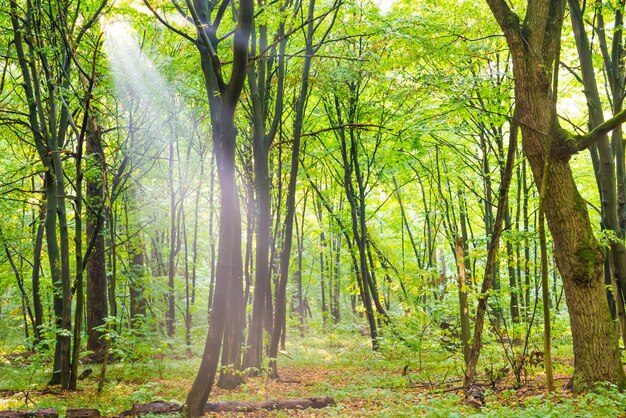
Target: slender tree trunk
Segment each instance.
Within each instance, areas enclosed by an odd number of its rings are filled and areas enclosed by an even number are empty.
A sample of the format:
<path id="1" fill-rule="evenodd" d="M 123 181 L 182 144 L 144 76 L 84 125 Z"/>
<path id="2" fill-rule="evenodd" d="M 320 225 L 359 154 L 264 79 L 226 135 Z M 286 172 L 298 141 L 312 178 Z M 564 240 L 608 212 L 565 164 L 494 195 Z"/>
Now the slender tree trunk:
<path id="1" fill-rule="evenodd" d="M 46 210 L 43 206 L 39 212 L 33 251 L 33 260 L 31 277 L 33 298 L 34 320 L 34 325 L 35 345 L 41 341 L 41 333 L 44 320 L 43 307 L 41 299 L 40 279 L 41 255 L 43 244 L 45 217 Z"/>
<path id="2" fill-rule="evenodd" d="M 464 245 L 461 237 L 458 237 L 455 242 L 457 271 L 458 277 L 460 321 L 461 325 L 461 339 L 463 350 L 463 355 L 466 366 L 469 362 L 471 354 L 471 348 L 469 343 L 470 339 L 470 330 L 469 309 L 467 291 L 468 288 L 466 280 L 465 261 Z"/>
<path id="3" fill-rule="evenodd" d="M 72 348 L 72 355 L 70 368 L 69 389 L 76 390 L 77 386 L 78 372 L 80 353 L 81 337 L 83 329 L 84 295 L 83 253 L 82 246 L 83 241 L 82 218 L 83 196 L 82 185 L 84 177 L 82 167 L 84 136 L 81 134 L 78 139 L 78 143 L 75 166 L 76 168 L 75 172 L 76 176 L 74 205 L 75 211 L 74 221 L 75 225 L 75 234 L 74 238 L 75 248 L 75 290 L 76 300 L 75 315 Z M 100 135 L 95 120 L 92 115 L 86 114 L 85 119 L 87 132 L 87 136 Z"/>
<path id="4" fill-rule="evenodd" d="M 6 237 L 4 237 L 1 228 L 0 231 L 0 239 L 3 244 L 5 254 L 14 273 L 21 297 L 24 321 L 24 330 L 26 339 L 30 338 L 28 330 L 29 328 L 28 319 L 34 326 L 34 318 L 24 285 L 24 280 L 20 271 L 13 258 Z"/>
<path id="5" fill-rule="evenodd" d="M 491 276 L 495 273 L 495 267 L 499 244 L 500 237 L 502 232 L 505 214 L 508 207 L 508 194 L 514 162 L 517 144 L 517 135 L 518 127 L 514 114 L 512 120 L 510 131 L 510 137 L 506 163 L 500 186 L 498 203 L 496 216 L 489 246 L 484 276 L 480 293 L 476 316 L 470 357 L 467 363 L 467 368 L 464 381 L 464 387 L 470 387 L 473 385 L 476 373 L 476 368 L 480 354 L 482 342 L 482 336 L 487 307 L 487 303 L 489 296 L 489 292 L 493 283 Z"/>
<path id="6" fill-rule="evenodd" d="M 115 206 L 109 199 L 107 210 L 108 223 L 109 241 L 109 256 L 111 273 L 108 278 L 107 293 L 109 308 L 109 316 L 116 318 L 117 316 L 116 285 L 117 279 L 117 256 L 116 225 Z M 160 268 L 158 247 L 154 244 L 155 258 L 157 261 L 158 270 Z"/>
<path id="7" fill-rule="evenodd" d="M 300 337 L 303 338 L 305 329 L 304 324 L 303 299 L 303 285 L 302 281 L 303 267 L 303 251 L 304 227 L 306 207 L 306 198 L 308 192 L 305 196 L 304 206 L 302 212 L 302 219 L 299 226 L 298 218 L 296 217 L 295 221 L 297 253 L 297 269 L 295 273 L 296 290 L 295 299 L 295 311 L 298 316 L 299 323 Z M 285 335 L 286 331 L 282 334 Z"/>
<path id="8" fill-rule="evenodd" d="M 168 309 L 166 315 L 166 319 L 167 333 L 170 338 L 175 335 L 175 287 L 176 265 L 176 244 L 178 231 L 177 224 L 177 207 L 176 196 L 177 194 L 174 183 L 174 147 L 175 149 L 174 139 L 170 139 L 169 148 L 169 164 L 168 177 L 170 200 L 170 229 L 168 263 L 168 284 L 167 295 Z"/>
<path id="9" fill-rule="evenodd" d="M 244 366 L 260 369 L 263 349 L 263 330 L 271 303 L 271 281 L 270 277 L 271 265 L 270 247 L 271 219 L 271 182 L 269 166 L 269 151 L 274 138 L 282 124 L 282 115 L 284 88 L 286 37 L 282 37 L 285 23 L 281 21 L 277 31 L 277 38 L 282 38 L 279 43 L 279 53 L 276 71 L 277 81 L 274 116 L 268 133 L 266 123 L 272 73 L 272 61 L 263 53 L 255 66 L 248 66 L 248 83 L 250 88 L 253 114 L 253 129 L 254 180 L 256 192 L 257 229 L 255 263 L 255 287 L 252 316 L 247 342 L 248 348 L 244 360 Z M 262 22 L 259 26 L 259 51 L 267 50 L 267 25 Z M 256 38 L 252 37 L 252 53 L 256 54 Z"/>
<path id="10" fill-rule="evenodd" d="M 332 242 L 334 245 L 332 246 L 334 255 L 333 268 L 333 276 L 334 274 L 333 285 L 331 291 L 331 296 L 333 303 L 331 313 L 334 323 L 337 324 L 340 322 L 341 318 L 340 298 L 341 284 L 341 234 L 337 232 Z"/>
<path id="11" fill-rule="evenodd" d="M 326 260 L 327 240 L 324 231 L 324 226 L 321 203 L 318 201 L 316 213 L 320 230 L 319 238 L 320 246 L 319 254 L 320 268 L 320 278 L 319 276 L 320 283 L 321 305 L 321 310 L 323 323 L 325 326 L 328 319 L 328 310 L 327 287 L 326 273 L 328 269 L 327 267 L 328 263 Z"/>
<path id="12" fill-rule="evenodd" d="M 551 325 L 550 304 L 548 274 L 548 261 L 544 213 L 544 205 L 545 197 L 549 180 L 550 154 L 544 161 L 543 177 L 541 184 L 538 213 L 539 221 L 538 228 L 540 244 L 541 260 L 541 274 L 542 300 L 544 319 L 544 359 L 546 378 L 546 385 L 549 392 L 554 391 L 554 382 L 552 365 L 551 346 Z"/>
<path id="13" fill-rule="evenodd" d="M 520 322 L 519 297 L 517 283 L 515 255 L 513 245 L 510 241 L 506 241 L 507 261 L 507 268 L 509 279 L 509 290 L 510 296 L 509 307 L 512 320 L 515 324 Z M 513 227 L 510 212 L 508 209 L 507 211 L 505 222 L 510 231 Z"/>
<path id="14" fill-rule="evenodd" d="M 128 250 L 131 256 L 130 269 L 131 273 L 129 283 L 130 307 L 130 322 L 132 327 L 137 328 L 145 321 L 147 302 L 144 292 L 146 284 L 146 271 L 145 248 L 143 235 L 137 232 L 138 226 L 134 220 L 138 215 L 138 199 L 136 187 L 131 187 L 130 191 L 127 195 L 126 199 L 127 233 L 128 236 L 134 235 L 132 239 L 129 243 Z M 106 341 L 104 341 L 104 346 L 106 346 Z"/>
<path id="15" fill-rule="evenodd" d="M 194 213 L 194 217 L 192 251 L 192 267 L 191 290 L 191 306 L 195 305 L 196 295 L 196 282 L 198 258 L 198 236 L 199 214 L 199 205 L 205 169 L 205 153 L 203 150 L 200 154 L 200 167 L 199 182 L 196 194 Z M 213 202 L 211 201 L 210 205 L 213 206 Z"/>
<path id="16" fill-rule="evenodd" d="M 289 182 L 287 190 L 285 222 L 284 226 L 283 247 L 280 259 L 280 271 L 279 284 L 276 294 L 276 301 L 274 322 L 269 351 L 271 376 L 277 379 L 278 375 L 277 362 L 278 348 L 286 316 L 286 289 L 288 276 L 293 235 L 293 226 L 295 210 L 295 197 L 299 160 L 300 145 L 306 102 L 309 86 L 309 77 L 312 59 L 315 52 L 313 45 L 313 35 L 315 30 L 314 19 L 315 0 L 309 0 L 307 19 L 308 18 L 305 54 L 300 89 L 297 102 L 293 130 L 293 139 Z"/>
<path id="17" fill-rule="evenodd" d="M 370 331 L 370 336 L 373 350 L 378 350 L 378 328 L 374 311 L 374 307 L 373 303 L 374 299 L 372 292 L 374 288 L 371 284 L 371 279 L 369 272 L 366 249 L 366 237 L 362 235 L 364 226 L 360 222 L 361 219 L 358 212 L 360 208 L 355 190 L 352 183 L 353 179 L 352 173 L 356 163 L 352 151 L 355 144 L 353 142 L 349 150 L 346 138 L 343 119 L 341 115 L 341 109 L 338 98 L 335 94 L 334 99 L 334 107 L 337 117 L 337 124 L 339 127 L 338 134 L 341 144 L 341 152 L 343 167 L 343 184 L 350 207 L 351 223 L 353 237 L 356 248 L 358 252 L 358 272 L 357 279 L 364 308 Z"/>
<path id="18" fill-rule="evenodd" d="M 183 239 L 184 263 L 185 293 L 185 342 L 187 346 L 187 350 L 188 354 L 191 354 L 191 328 L 192 324 L 191 303 L 191 287 L 189 269 L 189 257 L 187 233 L 186 218 L 183 204 L 181 201 L 181 216 L 182 224 L 181 226 Z"/>

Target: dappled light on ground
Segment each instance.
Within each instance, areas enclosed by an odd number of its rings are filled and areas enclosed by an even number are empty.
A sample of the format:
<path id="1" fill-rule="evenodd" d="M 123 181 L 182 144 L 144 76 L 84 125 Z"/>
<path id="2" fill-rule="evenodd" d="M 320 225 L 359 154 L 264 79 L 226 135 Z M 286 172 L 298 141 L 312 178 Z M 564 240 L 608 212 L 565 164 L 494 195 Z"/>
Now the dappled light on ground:
<path id="1" fill-rule="evenodd" d="M 422 370 L 418 369 L 416 356 L 392 359 L 394 353 L 374 353 L 369 350 L 367 338 L 338 332 L 333 338 L 319 335 L 300 339 L 295 336 L 279 357 L 279 380 L 270 379 L 264 374 L 257 377 L 248 377 L 243 385 L 234 390 L 213 389 L 210 401 L 253 401 L 328 396 L 336 399 L 337 405 L 320 410 L 261 412 L 225 415 L 251 417 L 280 416 L 358 416 L 369 417 L 392 416 L 471 416 L 479 412 L 463 404 L 462 377 L 443 361 L 449 354 L 433 350 L 424 356 Z M 114 415 L 131 408 L 133 403 L 144 403 L 156 400 L 182 402 L 193 380 L 199 360 L 197 356 L 188 357 L 172 353 L 170 357 L 159 357 L 147 362 L 120 361 L 112 364 L 103 394 L 97 395 L 95 373 L 81 381 L 78 392 L 65 392 L 45 386 L 43 372 L 31 368 L 35 359 L 25 353 L 3 353 L 0 371 L 0 410 L 56 407 L 61 411 L 75 407 L 99 408 L 104 415 Z M 487 405 L 480 413 L 484 416 L 544 416 L 551 413 L 567 416 L 590 414 L 594 416 L 619 416 L 626 395 L 609 388 L 599 387 L 597 393 L 575 396 L 565 389 L 569 376 L 560 372 L 556 374 L 557 391 L 546 397 L 544 376 L 539 368 L 529 369 L 521 388 L 516 388 L 512 374 L 508 373 L 491 383 L 486 372 L 479 375 L 479 383 L 485 387 Z M 19 380 L 10 380 L 12 376 L 28 376 L 29 383 Z M 409 366 L 403 376 L 404 365 Z M 86 367 L 99 367 L 95 364 Z"/>

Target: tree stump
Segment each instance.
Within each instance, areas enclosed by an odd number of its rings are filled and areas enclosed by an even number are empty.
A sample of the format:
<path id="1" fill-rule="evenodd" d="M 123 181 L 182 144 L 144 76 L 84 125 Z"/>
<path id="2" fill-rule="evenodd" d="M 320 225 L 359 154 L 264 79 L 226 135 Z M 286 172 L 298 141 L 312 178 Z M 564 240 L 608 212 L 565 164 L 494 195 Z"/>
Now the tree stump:
<path id="1" fill-rule="evenodd" d="M 470 406 L 477 409 L 485 405 L 485 398 L 482 390 L 479 386 L 475 384 L 471 384 L 466 391 L 466 398 L 465 403 Z"/>

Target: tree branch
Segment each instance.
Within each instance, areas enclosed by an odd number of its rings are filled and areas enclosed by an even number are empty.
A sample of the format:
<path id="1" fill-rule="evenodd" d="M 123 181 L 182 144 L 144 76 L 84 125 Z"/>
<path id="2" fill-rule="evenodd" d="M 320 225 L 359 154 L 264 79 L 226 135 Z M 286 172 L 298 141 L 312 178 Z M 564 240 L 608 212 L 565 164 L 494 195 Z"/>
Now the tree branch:
<path id="1" fill-rule="evenodd" d="M 226 87 L 221 68 L 221 63 L 216 51 L 212 44 L 207 31 L 208 27 L 208 23 L 204 23 L 202 22 L 194 5 L 191 0 L 186 0 L 186 3 L 195 24 L 197 30 L 199 41 L 196 41 L 196 45 L 200 44 L 206 48 L 210 56 L 219 87 L 220 92 L 224 91 Z"/>
<path id="2" fill-rule="evenodd" d="M 522 45 L 520 19 L 510 8 L 506 1 L 507 0 L 485 0 L 491 10 L 493 15 L 503 32 L 511 48 L 515 45 Z"/>
<path id="3" fill-rule="evenodd" d="M 626 109 L 624 109 L 603 123 L 599 125 L 587 134 L 583 135 L 579 135 L 574 137 L 577 147 L 576 152 L 584 150 L 591 146 L 601 137 L 620 127 L 626 120 Z"/>
<path id="4" fill-rule="evenodd" d="M 148 0 L 143 0 L 144 5 L 146 6 L 157 19 L 160 22 L 170 30 L 175 33 L 183 37 L 193 43 L 197 45 L 197 41 L 190 36 L 183 32 L 177 29 L 168 23 L 164 18 L 160 16 L 157 12 L 151 5 Z"/>

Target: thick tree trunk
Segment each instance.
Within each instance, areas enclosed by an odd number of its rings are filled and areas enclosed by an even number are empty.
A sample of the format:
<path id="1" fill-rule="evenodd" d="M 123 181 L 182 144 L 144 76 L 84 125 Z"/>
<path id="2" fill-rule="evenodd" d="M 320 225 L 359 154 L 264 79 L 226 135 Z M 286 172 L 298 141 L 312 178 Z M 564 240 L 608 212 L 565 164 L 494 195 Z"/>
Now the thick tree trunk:
<path id="1" fill-rule="evenodd" d="M 210 239 L 210 275 L 209 284 L 208 307 L 207 318 L 209 317 L 213 304 L 215 283 L 216 271 L 216 259 L 217 237 L 215 233 L 215 188 L 216 166 L 215 168 L 216 159 L 214 149 L 211 153 L 212 157 L 211 162 L 209 196 L 210 207 L 209 212 L 209 226 L 208 224 Z"/>
<path id="2" fill-rule="evenodd" d="M 615 282 L 616 286 L 612 291 L 621 329 L 622 337 L 626 342 L 626 320 L 624 313 L 623 287 L 626 283 L 626 249 L 622 242 L 622 232 L 619 221 L 617 196 L 616 173 L 613 151 L 607 135 L 602 135 L 598 140 L 596 145 L 598 161 L 596 174 L 602 203 L 602 227 L 613 232 L 616 238 L 610 242 L 611 258 L 608 267 L 612 264 L 615 277 L 610 279 Z M 577 1 L 569 0 L 571 17 L 582 73 L 589 114 L 589 127 L 593 129 L 604 122 L 604 115 L 602 111 L 602 105 L 596 81 L 589 41 L 584 26 L 582 11 Z"/>
<path id="3" fill-rule="evenodd" d="M 516 110 L 523 135 L 523 144 L 536 184 L 540 189 L 546 156 L 551 152 L 545 207 L 546 218 L 553 237 L 556 262 L 562 277 L 572 332 L 575 370 L 571 385 L 575 391 L 592 387 L 596 381 L 609 381 L 621 387 L 626 386 L 626 377 L 623 370 L 615 332 L 606 303 L 603 276 L 603 266 L 604 258 L 598 241 L 594 237 L 585 202 L 576 188 L 569 162 L 573 144 L 576 150 L 581 144 L 559 126 L 556 116 L 556 83 L 552 84 L 553 70 L 559 58 L 560 40 L 566 1 L 562 0 L 547 3 L 529 2 L 524 23 L 520 20 L 503 0 L 486 0 L 503 31 L 512 54 L 515 83 Z"/>
<path id="4" fill-rule="evenodd" d="M 572 383 L 575 391 L 590 387 L 597 381 L 609 381 L 620 386 L 626 385 L 626 378 L 621 364 L 615 331 L 612 326 L 604 292 L 603 268 L 604 258 L 599 244 L 594 236 L 585 203 L 576 187 L 568 160 L 556 155 L 551 163 L 545 203 L 545 214 L 554 242 L 556 262 L 563 279 L 564 289 L 569 310 L 575 360 L 575 370 Z M 537 185 L 541 187 L 544 161 L 550 142 L 558 142 L 560 138 L 550 119 L 554 113 L 545 111 L 552 107 L 548 95 L 548 89 L 530 74 L 531 68 L 517 70 L 516 78 L 517 82 L 516 94 L 524 143 L 524 148 Z M 527 61 L 527 66 L 532 68 L 532 64 Z M 548 132 L 547 138 L 542 132 Z"/>
<path id="5" fill-rule="evenodd" d="M 227 352 L 226 347 L 222 351 L 222 343 L 227 322 L 232 311 L 243 314 L 242 296 L 233 298 L 233 292 L 241 291 L 242 270 L 241 241 L 241 219 L 235 172 L 235 156 L 237 132 L 234 121 L 235 111 L 245 80 L 248 61 L 248 43 L 254 20 L 254 4 L 252 0 L 240 0 L 238 25 L 233 38 L 233 53 L 231 77 L 228 84 L 224 84 L 218 57 L 214 49 L 217 44 L 216 34 L 217 28 L 210 21 L 212 6 L 201 0 L 187 2 L 197 25 L 199 50 L 211 115 L 214 145 L 221 196 L 220 201 L 219 255 L 217 259 L 215 291 L 209 322 L 209 326 L 200 368 L 186 399 L 186 416 L 198 417 L 204 415 L 204 408 L 214 383 L 221 352 Z"/>
<path id="6" fill-rule="evenodd" d="M 92 157 L 88 160 L 94 165 L 87 167 L 88 172 L 93 170 L 93 174 L 86 176 L 86 203 L 87 207 L 85 231 L 87 243 L 93 243 L 93 248 L 87 260 L 86 301 L 87 321 L 87 349 L 95 353 L 100 359 L 104 345 L 104 341 L 100 339 L 101 332 L 95 329 L 105 324 L 105 319 L 108 315 L 107 296 L 107 283 L 105 259 L 105 245 L 102 230 L 104 212 L 104 177 L 105 163 L 100 134 L 99 130 L 91 129 L 86 136 L 86 154 Z"/>

